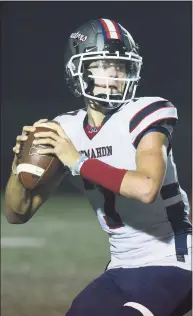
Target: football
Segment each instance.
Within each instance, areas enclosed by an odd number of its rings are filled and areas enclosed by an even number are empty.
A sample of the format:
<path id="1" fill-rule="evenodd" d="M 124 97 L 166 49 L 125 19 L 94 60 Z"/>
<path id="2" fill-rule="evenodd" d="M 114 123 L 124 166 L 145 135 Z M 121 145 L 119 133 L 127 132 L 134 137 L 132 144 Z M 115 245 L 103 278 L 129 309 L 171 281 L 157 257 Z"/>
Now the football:
<path id="1" fill-rule="evenodd" d="M 34 137 L 34 133 L 38 132 L 53 131 L 56 133 L 58 133 L 44 122 L 37 127 L 35 132 L 30 132 L 26 141 L 21 143 L 20 150 L 18 156 L 17 171 L 18 177 L 23 186 L 27 189 L 33 189 L 41 184 L 43 184 L 53 178 L 60 169 L 64 168 L 63 164 L 60 161 L 56 156 L 51 154 L 43 155 L 37 153 L 38 148 L 47 148 L 51 146 L 45 145 L 34 145 L 33 143 Z"/>

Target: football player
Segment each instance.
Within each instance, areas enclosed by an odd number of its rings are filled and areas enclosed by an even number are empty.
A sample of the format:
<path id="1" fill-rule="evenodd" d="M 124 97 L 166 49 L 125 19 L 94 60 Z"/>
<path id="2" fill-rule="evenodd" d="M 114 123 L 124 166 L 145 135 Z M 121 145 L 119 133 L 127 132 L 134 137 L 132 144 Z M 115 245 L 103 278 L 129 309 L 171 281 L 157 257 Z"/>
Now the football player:
<path id="1" fill-rule="evenodd" d="M 189 207 L 187 196 L 180 186 L 172 152 L 172 132 L 178 118 L 175 106 L 167 99 L 160 97 L 135 97 L 136 88 L 139 82 L 142 62 L 138 47 L 129 32 L 116 21 L 102 18 L 87 22 L 70 35 L 65 55 L 65 73 L 67 84 L 76 97 L 84 96 L 85 108 L 60 115 L 55 118 L 54 122 L 40 121 L 29 127 L 25 126 L 22 135 L 18 136 L 14 150 L 16 154 L 12 167 L 12 173 L 7 185 L 6 194 L 6 215 L 10 223 L 22 223 L 28 221 L 61 181 L 63 175 L 59 174 L 52 183 L 46 183 L 43 188 L 37 188 L 29 192 L 24 189 L 17 179 L 17 157 L 21 142 L 27 139 L 26 132 L 33 131 L 38 124 L 44 122 L 53 127 L 58 132 L 38 132 L 33 145 L 51 145 L 51 148 L 39 149 L 39 154 L 55 154 L 69 170 L 69 178 L 88 198 L 104 231 L 108 233 L 110 246 L 111 258 L 104 273 L 85 288 L 75 299 L 66 315 L 71 316 L 120 316 L 129 315 L 160 316 L 180 316 L 191 310 L 191 225 L 188 219 Z"/>

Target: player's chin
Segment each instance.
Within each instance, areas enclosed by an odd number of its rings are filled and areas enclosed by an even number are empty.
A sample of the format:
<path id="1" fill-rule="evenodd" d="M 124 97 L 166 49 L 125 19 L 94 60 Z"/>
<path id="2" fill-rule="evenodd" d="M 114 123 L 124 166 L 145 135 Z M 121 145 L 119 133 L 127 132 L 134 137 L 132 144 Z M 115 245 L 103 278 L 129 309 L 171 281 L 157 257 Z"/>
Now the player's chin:
<path id="1" fill-rule="evenodd" d="M 104 114 L 105 115 L 107 115 L 109 113 L 113 110 L 114 110 L 114 108 L 110 108 L 109 106 L 109 102 L 102 102 L 102 105 L 100 101 L 98 102 L 99 101 L 94 101 L 91 106 L 92 109 L 98 112 L 100 112 Z"/>
<path id="2" fill-rule="evenodd" d="M 104 110 L 105 109 L 101 108 L 100 103 L 100 101 L 92 100 L 92 103 L 90 105 L 92 109 L 98 112 L 100 112 L 104 114 L 105 114 Z"/>

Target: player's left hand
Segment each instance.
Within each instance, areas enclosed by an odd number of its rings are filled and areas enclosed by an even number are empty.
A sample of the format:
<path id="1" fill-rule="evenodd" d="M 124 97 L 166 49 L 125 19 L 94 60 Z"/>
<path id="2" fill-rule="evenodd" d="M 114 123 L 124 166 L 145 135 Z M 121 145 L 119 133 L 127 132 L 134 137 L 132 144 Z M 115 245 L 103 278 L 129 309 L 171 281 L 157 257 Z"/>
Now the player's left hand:
<path id="1" fill-rule="evenodd" d="M 70 168 L 73 168 L 80 157 L 81 156 L 79 152 L 77 151 L 72 142 L 65 133 L 61 126 L 56 123 L 52 122 L 47 122 L 46 124 L 48 125 L 52 128 L 57 132 L 57 135 L 54 131 L 42 132 L 38 132 L 34 134 L 35 138 L 33 142 L 34 145 L 50 145 L 53 147 L 51 148 L 47 148 L 43 149 L 43 148 L 38 149 L 37 153 L 42 155 L 47 154 L 55 154 L 59 159 L 62 163 Z"/>

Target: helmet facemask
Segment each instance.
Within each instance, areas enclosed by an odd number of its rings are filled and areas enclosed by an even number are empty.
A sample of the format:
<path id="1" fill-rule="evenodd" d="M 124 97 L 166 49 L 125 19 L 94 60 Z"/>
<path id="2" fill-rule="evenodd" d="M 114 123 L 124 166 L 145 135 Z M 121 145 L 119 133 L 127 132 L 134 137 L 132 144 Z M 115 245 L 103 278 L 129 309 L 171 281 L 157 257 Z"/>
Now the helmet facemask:
<path id="1" fill-rule="evenodd" d="M 80 94 L 98 104 L 105 109 L 114 109 L 121 106 L 123 103 L 127 102 L 134 97 L 136 88 L 140 78 L 140 73 L 142 62 L 142 58 L 134 52 L 125 52 L 122 54 L 118 51 L 112 54 L 108 51 L 89 52 L 75 55 L 71 57 L 66 67 L 72 78 L 79 83 L 79 90 Z M 109 71 L 107 70 L 113 68 Z"/>

